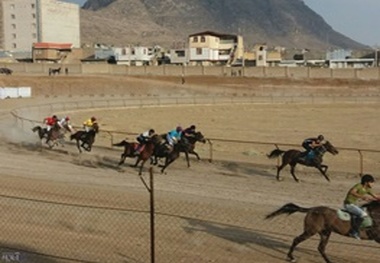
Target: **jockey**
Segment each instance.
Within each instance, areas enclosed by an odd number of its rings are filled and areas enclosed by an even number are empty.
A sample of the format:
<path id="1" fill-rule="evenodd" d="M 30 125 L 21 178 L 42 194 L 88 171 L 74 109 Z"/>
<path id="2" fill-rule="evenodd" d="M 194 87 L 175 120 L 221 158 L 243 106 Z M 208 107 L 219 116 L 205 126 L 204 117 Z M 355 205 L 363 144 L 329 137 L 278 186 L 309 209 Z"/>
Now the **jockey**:
<path id="1" fill-rule="evenodd" d="M 93 131 L 93 126 L 96 122 L 97 124 L 97 119 L 94 117 L 89 118 L 91 119 L 86 120 L 83 124 L 83 126 L 85 130 L 87 133 L 91 131 L 92 129 Z"/>
<path id="2" fill-rule="evenodd" d="M 368 214 L 357 204 L 360 199 L 366 201 L 379 200 L 380 196 L 375 195 L 372 191 L 372 187 L 375 181 L 374 176 L 366 174 L 361 177 L 361 182 L 354 185 L 348 192 L 344 201 L 344 207 L 347 211 L 355 216 L 352 221 L 352 228 L 348 234 L 352 237 L 357 238 L 355 239 L 360 239 L 360 235 L 359 232 L 360 226 L 364 219 Z"/>
<path id="3" fill-rule="evenodd" d="M 58 126 L 62 129 L 68 129 L 71 133 L 72 129 L 72 128 L 69 122 L 70 122 L 70 120 L 69 116 L 67 116 L 63 118 L 57 122 Z"/>
<path id="4" fill-rule="evenodd" d="M 315 155 L 314 149 L 317 147 L 322 146 L 323 140 L 324 140 L 324 136 L 322 135 L 320 135 L 316 138 L 309 138 L 304 140 L 302 144 L 302 146 L 306 151 L 305 155 L 306 155 L 309 160 L 310 160 L 314 159 Z"/>
<path id="5" fill-rule="evenodd" d="M 49 132 L 53 126 L 57 123 L 58 119 L 56 115 L 53 115 L 54 116 L 50 117 L 51 116 L 44 118 L 43 122 L 46 126 L 47 133 L 48 132 Z"/>
<path id="6" fill-rule="evenodd" d="M 182 136 L 187 137 L 194 137 L 196 132 L 196 127 L 195 125 L 191 125 L 191 126 L 187 128 L 184 130 L 183 131 Z"/>
<path id="7" fill-rule="evenodd" d="M 139 144 L 134 154 L 137 155 L 139 155 L 141 150 L 143 149 L 143 145 L 144 145 L 155 135 L 155 131 L 154 129 L 150 129 L 140 134 L 136 139 L 139 143 Z"/>
<path id="8" fill-rule="evenodd" d="M 176 129 L 174 129 L 168 132 L 166 138 L 168 146 L 169 144 L 170 149 L 173 149 L 174 146 L 181 138 L 183 130 L 181 126 L 177 126 Z"/>

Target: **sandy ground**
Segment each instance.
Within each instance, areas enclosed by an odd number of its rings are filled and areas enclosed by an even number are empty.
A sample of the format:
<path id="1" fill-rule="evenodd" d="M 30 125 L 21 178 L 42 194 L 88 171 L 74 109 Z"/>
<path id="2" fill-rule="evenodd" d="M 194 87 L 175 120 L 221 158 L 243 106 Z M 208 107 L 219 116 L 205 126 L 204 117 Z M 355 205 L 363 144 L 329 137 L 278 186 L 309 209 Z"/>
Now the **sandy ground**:
<path id="1" fill-rule="evenodd" d="M 241 78 L 188 78 L 184 86 L 176 78 L 135 78 L 98 76 L 49 78 L 17 76 L 12 78 L 2 77 L 1 84 L 8 86 L 21 86 L 30 85 L 33 89 L 34 99 L 13 99 L 0 101 L 1 108 L 0 115 L 2 138 L 0 145 L 0 169 L 2 220 L 0 232 L 2 260 L 19 252 L 23 262 L 149 262 L 149 195 L 135 168 L 127 166 L 135 161 L 127 158 L 127 165 L 116 167 L 122 149 L 95 147 L 92 152 L 79 154 L 73 145 L 48 149 L 39 145 L 35 133 L 15 129 L 9 111 L 16 107 L 66 100 L 83 100 L 106 97 L 187 96 L 223 95 L 238 96 L 256 96 L 269 94 L 303 96 L 329 96 L 350 97 L 359 95 L 378 98 L 380 84 L 375 82 L 315 81 L 262 80 Z M 169 167 L 166 174 L 161 174 L 155 167 L 156 229 L 156 262 L 284 262 L 288 248 L 294 237 L 302 232 L 302 213 L 269 221 L 263 220 L 266 214 L 288 202 L 294 202 L 305 207 L 323 205 L 339 208 L 348 188 L 358 181 L 359 157 L 356 151 L 342 149 L 338 156 L 325 155 L 325 163 L 329 165 L 330 184 L 312 168 L 297 167 L 297 174 L 302 181 L 298 184 L 293 181 L 287 169 L 283 171 L 284 181 L 275 181 L 275 160 L 266 160 L 266 155 L 275 145 L 241 144 L 212 140 L 213 144 L 213 163 L 208 162 L 210 144 L 196 145 L 203 161 L 191 160 L 191 167 L 187 168 L 183 157 Z M 338 148 L 380 149 L 379 102 L 334 103 L 258 104 L 103 110 L 68 112 L 76 124 L 88 117 L 96 114 L 103 129 L 137 132 L 153 127 L 159 132 L 165 132 L 179 124 L 185 126 L 193 123 L 209 138 L 228 139 L 299 144 L 303 138 L 321 133 Z M 327 251 L 333 262 L 380 262 L 379 244 L 368 241 L 359 241 L 332 234 Z M 300 245 L 294 254 L 301 262 L 324 262 L 317 251 L 318 236 Z M 379 177 L 379 153 L 364 153 L 364 171 Z M 108 139 L 100 134 L 96 146 L 109 145 Z M 148 181 L 147 165 L 142 178 Z M 123 134 L 114 139 L 124 139 Z"/>

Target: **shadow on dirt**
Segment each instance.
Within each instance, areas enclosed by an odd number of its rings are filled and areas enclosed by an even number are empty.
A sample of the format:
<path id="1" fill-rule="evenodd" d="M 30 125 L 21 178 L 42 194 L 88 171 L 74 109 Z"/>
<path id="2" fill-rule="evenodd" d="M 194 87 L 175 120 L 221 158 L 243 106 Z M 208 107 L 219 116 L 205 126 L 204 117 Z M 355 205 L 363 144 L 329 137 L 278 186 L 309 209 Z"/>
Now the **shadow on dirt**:
<path id="1" fill-rule="evenodd" d="M 28 247 L 23 246 L 25 245 L 6 243 L 0 243 L 0 262 L 8 262 L 31 263 L 47 263 L 70 262 L 82 262 L 93 263 L 93 262 L 80 259 L 70 258 L 62 256 L 47 254 L 40 252 Z"/>

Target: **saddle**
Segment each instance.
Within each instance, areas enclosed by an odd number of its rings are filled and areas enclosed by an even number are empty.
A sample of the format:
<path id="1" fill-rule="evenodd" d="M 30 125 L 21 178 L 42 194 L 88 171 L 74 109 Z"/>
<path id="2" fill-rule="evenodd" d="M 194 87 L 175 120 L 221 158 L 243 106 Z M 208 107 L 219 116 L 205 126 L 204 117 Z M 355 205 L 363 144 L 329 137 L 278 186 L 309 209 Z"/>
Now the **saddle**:
<path id="1" fill-rule="evenodd" d="M 343 221 L 352 221 L 354 216 L 355 218 L 356 216 L 343 209 L 339 209 L 338 208 L 337 213 L 338 218 L 342 220 Z M 369 216 L 365 217 L 364 218 L 364 219 L 360 226 L 360 228 L 365 228 L 373 226 L 373 221 L 371 217 Z"/>

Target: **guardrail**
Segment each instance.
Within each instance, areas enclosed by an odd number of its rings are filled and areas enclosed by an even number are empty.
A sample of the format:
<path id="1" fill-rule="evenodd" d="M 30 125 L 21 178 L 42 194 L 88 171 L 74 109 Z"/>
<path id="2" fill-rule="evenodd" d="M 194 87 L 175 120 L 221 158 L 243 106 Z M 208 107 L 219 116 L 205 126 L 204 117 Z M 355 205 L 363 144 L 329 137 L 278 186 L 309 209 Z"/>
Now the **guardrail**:
<path id="1" fill-rule="evenodd" d="M 340 99 L 345 102 L 378 102 L 378 97 L 343 97 L 313 97 L 277 97 L 273 96 L 263 97 L 188 97 L 176 97 L 133 99 L 122 99 L 100 100 L 65 102 L 51 104 L 47 104 L 15 109 L 11 113 L 19 127 L 25 128 L 25 122 L 31 123 L 31 126 L 43 122 L 22 116 L 23 113 L 29 114 L 34 108 L 38 112 L 48 112 L 55 112 L 71 110 L 75 109 L 104 108 L 131 107 L 157 107 L 183 105 L 209 105 L 228 104 L 251 103 L 314 103 L 320 102 L 321 103 L 335 102 Z M 237 144 L 265 145 L 277 147 L 281 146 L 299 148 L 299 145 L 280 142 L 272 142 L 252 141 L 236 140 L 217 138 L 208 138 L 209 152 L 209 160 L 211 163 L 214 159 L 214 142 Z M 364 164 L 365 157 L 362 153 L 380 153 L 380 150 L 370 149 L 351 148 L 341 147 L 336 147 L 341 151 L 349 151 L 358 153 L 359 174 L 363 174 L 365 169 Z M 131 135 L 135 136 L 139 133 L 100 129 L 100 133 L 106 134 L 109 139 L 110 147 L 114 144 L 116 135 L 121 135 L 126 136 Z M 276 164 L 279 165 L 279 158 Z"/>

